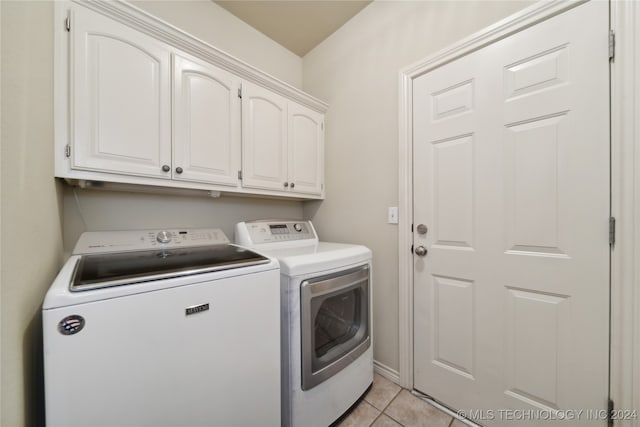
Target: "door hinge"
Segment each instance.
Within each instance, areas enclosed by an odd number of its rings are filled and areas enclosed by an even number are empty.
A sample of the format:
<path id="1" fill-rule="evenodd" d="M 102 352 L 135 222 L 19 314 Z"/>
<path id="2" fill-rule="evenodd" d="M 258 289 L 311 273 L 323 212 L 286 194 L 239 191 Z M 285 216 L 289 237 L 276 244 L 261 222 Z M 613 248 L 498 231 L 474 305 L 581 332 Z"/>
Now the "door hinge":
<path id="1" fill-rule="evenodd" d="M 614 423 L 614 414 L 615 416 L 614 409 L 614 404 L 613 400 L 609 399 L 608 401 L 607 408 L 607 423 L 608 427 L 613 427 Z"/>
<path id="2" fill-rule="evenodd" d="M 70 15 L 68 15 L 65 20 L 65 28 L 67 32 L 70 32 L 71 30 L 71 19 Z"/>
<path id="3" fill-rule="evenodd" d="M 238 170 L 238 175 L 237 173 L 238 179 L 238 180 L 242 180 L 243 179 L 242 172 L 241 170 Z"/>
<path id="4" fill-rule="evenodd" d="M 412 255 L 414 252 L 414 245 L 411 245 L 410 251 Z"/>
<path id="5" fill-rule="evenodd" d="M 242 87 L 239 87 L 237 91 L 237 94 L 238 98 L 242 99 Z"/>
<path id="6" fill-rule="evenodd" d="M 615 217 L 610 217 L 609 220 L 609 242 L 610 246 L 614 246 L 615 244 L 616 221 Z"/>
<path id="7" fill-rule="evenodd" d="M 413 234 L 414 228 L 414 224 L 411 224 L 411 231 Z"/>
<path id="8" fill-rule="evenodd" d="M 65 147 L 65 155 L 68 159 L 71 155 L 71 149 L 70 144 L 67 144 Z"/>
<path id="9" fill-rule="evenodd" d="M 324 122 L 321 122 L 321 130 L 324 131 Z"/>
<path id="10" fill-rule="evenodd" d="M 615 34 L 614 30 L 610 30 L 609 35 L 609 40 L 608 44 L 609 50 L 609 59 L 610 61 L 614 61 L 615 57 Z"/>

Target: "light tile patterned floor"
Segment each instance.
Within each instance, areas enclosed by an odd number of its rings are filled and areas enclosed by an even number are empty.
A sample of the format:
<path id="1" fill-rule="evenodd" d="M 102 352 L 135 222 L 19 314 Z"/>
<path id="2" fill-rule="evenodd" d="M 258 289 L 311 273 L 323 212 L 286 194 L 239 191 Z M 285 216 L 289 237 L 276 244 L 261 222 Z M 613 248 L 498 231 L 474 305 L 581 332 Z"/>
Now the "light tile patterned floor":
<path id="1" fill-rule="evenodd" d="M 443 412 L 387 379 L 375 373 L 372 387 L 362 401 L 339 423 L 337 427 L 463 427 L 467 426 L 449 415 Z"/>

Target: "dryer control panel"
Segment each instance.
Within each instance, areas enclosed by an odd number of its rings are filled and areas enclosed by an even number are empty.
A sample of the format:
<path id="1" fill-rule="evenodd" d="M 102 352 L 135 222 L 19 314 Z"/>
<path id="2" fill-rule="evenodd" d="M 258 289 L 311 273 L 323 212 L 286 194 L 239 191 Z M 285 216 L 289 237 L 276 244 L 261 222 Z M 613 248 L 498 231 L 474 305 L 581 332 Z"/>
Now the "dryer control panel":
<path id="1" fill-rule="evenodd" d="M 308 243 L 318 242 L 317 234 L 310 221 L 290 220 L 284 220 L 280 221 L 276 220 L 269 220 L 265 221 L 257 221 L 243 222 L 236 224 L 235 243 L 248 246 L 271 243 L 302 241 Z"/>

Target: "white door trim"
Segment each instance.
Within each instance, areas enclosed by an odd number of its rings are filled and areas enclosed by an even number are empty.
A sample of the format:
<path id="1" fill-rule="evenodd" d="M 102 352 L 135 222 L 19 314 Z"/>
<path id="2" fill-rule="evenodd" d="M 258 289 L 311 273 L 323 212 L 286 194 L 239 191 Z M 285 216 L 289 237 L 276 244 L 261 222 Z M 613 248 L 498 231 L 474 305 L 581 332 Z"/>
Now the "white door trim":
<path id="1" fill-rule="evenodd" d="M 611 323 L 611 397 L 615 403 L 615 408 L 640 411 L 640 127 L 640 81 L 637 76 L 640 72 L 640 3 L 633 1 L 611 1 L 611 22 L 616 34 L 615 59 L 612 64 L 611 108 L 612 138 L 612 214 L 616 219 L 616 242 L 612 252 Z M 619 426 L 640 426 L 640 420 L 619 422 Z"/>
<path id="2" fill-rule="evenodd" d="M 611 395 L 619 409 L 640 409 L 634 406 L 640 401 L 640 369 L 634 368 L 640 365 L 640 243 L 640 175 L 633 172 L 640 169 L 640 148 L 634 148 L 634 141 L 640 141 L 640 123 L 634 118 L 640 116 L 640 82 L 635 78 L 640 69 L 640 3 L 614 0 L 612 4 L 612 26 L 617 32 L 617 57 L 613 67 L 612 83 L 612 210 L 617 219 L 617 242 L 612 255 L 612 344 Z M 541 1 L 487 28 L 400 71 L 399 80 L 399 230 L 399 366 L 400 386 L 413 389 L 413 257 L 410 250 L 414 235 L 411 230 L 413 205 L 412 170 L 412 80 L 433 69 L 576 6 L 583 1 L 556 0 L 551 2 Z M 640 426 L 640 419 L 634 422 L 620 425 Z"/>

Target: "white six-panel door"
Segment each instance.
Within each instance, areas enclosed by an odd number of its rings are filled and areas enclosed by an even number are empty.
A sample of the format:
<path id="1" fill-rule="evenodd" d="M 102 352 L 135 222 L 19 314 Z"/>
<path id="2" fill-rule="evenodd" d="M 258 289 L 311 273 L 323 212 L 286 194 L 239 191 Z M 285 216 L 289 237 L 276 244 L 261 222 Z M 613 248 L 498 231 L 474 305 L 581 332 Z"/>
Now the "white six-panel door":
<path id="1" fill-rule="evenodd" d="M 426 256 L 414 256 L 414 382 L 415 388 L 456 409 L 485 411 L 469 413 L 484 425 L 542 425 L 544 420 L 503 419 L 509 409 L 554 411 L 606 408 L 608 389 L 609 253 L 608 237 L 609 193 L 608 2 L 591 1 L 443 66 L 414 80 L 414 246 L 428 249 Z M 427 225 L 426 235 L 418 233 L 417 224 Z M 604 420 L 594 418 L 593 425 L 605 425 Z M 586 411 L 581 421 L 588 422 Z"/>

